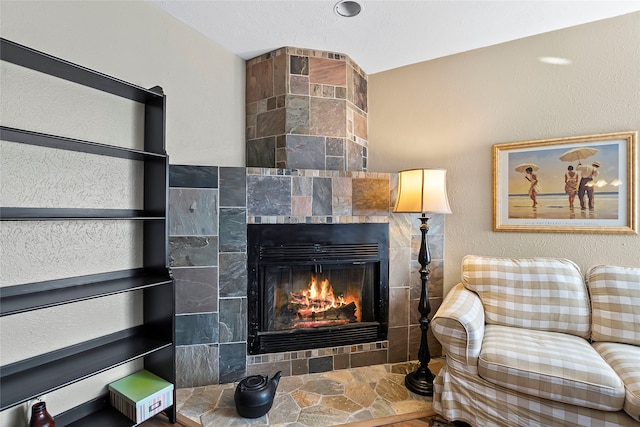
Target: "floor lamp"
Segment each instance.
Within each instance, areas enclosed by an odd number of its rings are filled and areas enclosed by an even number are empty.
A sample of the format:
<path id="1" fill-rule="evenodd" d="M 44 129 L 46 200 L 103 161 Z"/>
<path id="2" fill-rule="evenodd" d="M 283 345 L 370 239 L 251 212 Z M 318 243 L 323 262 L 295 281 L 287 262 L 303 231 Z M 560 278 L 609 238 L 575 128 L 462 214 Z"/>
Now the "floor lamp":
<path id="1" fill-rule="evenodd" d="M 398 172 L 398 191 L 394 211 L 400 213 L 421 213 L 420 219 L 421 243 L 418 258 L 421 267 L 419 271 L 421 279 L 421 293 L 418 308 L 420 319 L 421 338 L 418 359 L 420 364 L 417 370 L 406 375 L 405 384 L 408 389 L 418 394 L 428 396 L 433 396 L 433 375 L 428 366 L 431 359 L 427 339 L 430 308 L 427 284 L 430 272 L 429 266 L 431 258 L 427 243 L 428 221 L 426 214 L 446 214 L 451 213 L 446 192 L 446 169 L 413 169 Z"/>

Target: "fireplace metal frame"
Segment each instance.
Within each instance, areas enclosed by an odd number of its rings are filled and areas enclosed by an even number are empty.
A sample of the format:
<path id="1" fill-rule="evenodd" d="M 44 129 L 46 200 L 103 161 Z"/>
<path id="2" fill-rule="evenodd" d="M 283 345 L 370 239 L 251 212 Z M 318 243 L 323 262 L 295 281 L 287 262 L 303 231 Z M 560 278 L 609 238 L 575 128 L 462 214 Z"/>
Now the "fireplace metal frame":
<path id="1" fill-rule="evenodd" d="M 249 224 L 247 229 L 248 239 L 247 253 L 248 267 L 248 333 L 247 348 L 249 354 L 261 354 L 357 344 L 386 340 L 388 329 L 389 275 L 389 228 L 387 223 L 354 223 L 350 224 Z M 261 284 L 259 278 L 260 265 L 275 262 L 283 257 L 292 263 L 309 264 L 334 264 L 348 262 L 373 262 L 379 265 L 376 312 L 376 322 L 363 322 L 317 328 L 311 328 L 272 332 L 261 330 L 263 313 L 260 298 Z M 295 233 L 296 239 L 292 244 L 291 238 Z"/>

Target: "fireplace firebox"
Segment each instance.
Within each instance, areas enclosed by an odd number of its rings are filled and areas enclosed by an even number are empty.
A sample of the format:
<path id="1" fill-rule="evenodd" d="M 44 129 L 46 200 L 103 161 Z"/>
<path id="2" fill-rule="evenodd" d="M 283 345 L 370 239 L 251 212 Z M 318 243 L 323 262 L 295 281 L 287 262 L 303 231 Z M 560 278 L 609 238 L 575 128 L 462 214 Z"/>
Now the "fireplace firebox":
<path id="1" fill-rule="evenodd" d="M 248 230 L 248 354 L 258 354 L 347 345 L 387 340 L 388 314 L 388 224 L 249 224 Z"/>

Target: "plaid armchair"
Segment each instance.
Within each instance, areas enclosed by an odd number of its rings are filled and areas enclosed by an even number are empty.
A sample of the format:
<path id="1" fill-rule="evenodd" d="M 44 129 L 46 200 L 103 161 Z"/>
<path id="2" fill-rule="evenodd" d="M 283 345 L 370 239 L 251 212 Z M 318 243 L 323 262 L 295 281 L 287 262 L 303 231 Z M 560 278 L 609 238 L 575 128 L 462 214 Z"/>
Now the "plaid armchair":
<path id="1" fill-rule="evenodd" d="M 432 320 L 432 331 L 443 347 L 447 362 L 436 378 L 434 388 L 434 409 L 449 420 L 462 420 L 474 426 L 614 426 L 640 426 L 640 268 L 601 266 L 591 269 L 584 280 L 578 267 L 570 260 L 546 258 L 502 258 L 466 256 L 462 264 L 462 282 L 452 289 Z M 594 298 L 589 295 L 588 282 Z"/>

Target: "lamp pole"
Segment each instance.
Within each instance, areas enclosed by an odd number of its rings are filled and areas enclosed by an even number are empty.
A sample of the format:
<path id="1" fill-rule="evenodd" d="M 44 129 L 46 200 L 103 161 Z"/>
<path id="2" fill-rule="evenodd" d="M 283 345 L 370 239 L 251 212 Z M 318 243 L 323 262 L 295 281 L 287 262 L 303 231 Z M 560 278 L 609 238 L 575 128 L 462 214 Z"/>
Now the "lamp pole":
<path id="1" fill-rule="evenodd" d="M 421 293 L 418 306 L 418 310 L 421 316 L 419 321 L 421 332 L 421 338 L 418 356 L 420 364 L 417 370 L 406 375 L 405 380 L 405 384 L 408 389 L 420 395 L 429 396 L 433 396 L 433 382 L 434 376 L 428 366 L 431 358 L 427 340 L 427 333 L 430 322 L 428 318 L 431 309 L 429 302 L 427 284 L 430 272 L 429 265 L 431 261 L 430 252 L 427 243 L 428 219 L 423 212 L 420 218 L 421 243 L 418 258 L 421 267 L 419 271 L 421 279 Z"/>
<path id="2" fill-rule="evenodd" d="M 417 370 L 406 375 L 405 382 L 406 388 L 417 394 L 428 396 L 433 396 L 433 384 L 434 376 L 428 366 L 431 359 L 427 338 L 427 334 L 430 322 L 428 317 L 431 310 L 429 301 L 427 284 L 429 279 L 431 257 L 427 243 L 428 219 L 427 214 L 447 214 L 451 213 L 446 191 L 446 169 L 411 169 L 398 172 L 398 193 L 393 212 L 417 213 L 421 214 L 420 220 L 421 242 L 418 259 L 420 265 L 421 293 L 418 306 L 421 335 L 420 346 L 418 354 L 419 366 Z"/>

